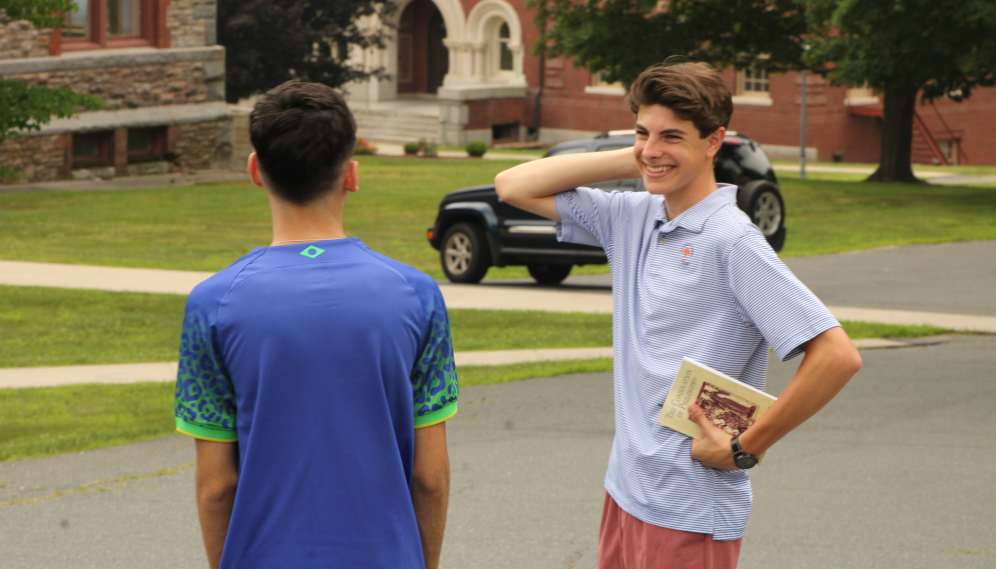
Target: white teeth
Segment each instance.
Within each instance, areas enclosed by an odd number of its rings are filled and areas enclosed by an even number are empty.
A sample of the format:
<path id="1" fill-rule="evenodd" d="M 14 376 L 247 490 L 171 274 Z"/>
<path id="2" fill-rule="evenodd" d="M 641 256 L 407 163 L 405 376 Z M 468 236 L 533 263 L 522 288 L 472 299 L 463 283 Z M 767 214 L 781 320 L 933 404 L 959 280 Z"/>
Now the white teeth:
<path id="1" fill-rule="evenodd" d="M 647 171 L 651 173 L 659 173 L 670 170 L 675 166 L 671 165 L 655 167 L 646 164 Z"/>

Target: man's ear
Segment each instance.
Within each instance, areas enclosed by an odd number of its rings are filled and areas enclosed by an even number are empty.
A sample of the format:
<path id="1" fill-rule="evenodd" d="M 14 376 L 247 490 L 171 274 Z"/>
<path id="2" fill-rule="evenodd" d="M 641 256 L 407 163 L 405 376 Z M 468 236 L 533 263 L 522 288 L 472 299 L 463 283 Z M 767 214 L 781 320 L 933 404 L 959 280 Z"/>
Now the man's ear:
<path id="1" fill-rule="evenodd" d="M 725 138 L 726 131 L 726 127 L 719 127 L 714 132 L 707 136 L 708 142 L 707 156 L 710 158 L 714 158 L 720 149 Z"/>
<path id="2" fill-rule="evenodd" d="M 249 155 L 247 163 L 247 172 L 253 184 L 259 187 L 264 187 L 264 185 L 260 174 L 258 160 L 256 153 L 254 152 Z"/>
<path id="3" fill-rule="evenodd" d="M 354 160 L 348 163 L 345 170 L 343 182 L 343 188 L 348 192 L 355 192 L 359 189 L 358 182 L 358 162 Z"/>

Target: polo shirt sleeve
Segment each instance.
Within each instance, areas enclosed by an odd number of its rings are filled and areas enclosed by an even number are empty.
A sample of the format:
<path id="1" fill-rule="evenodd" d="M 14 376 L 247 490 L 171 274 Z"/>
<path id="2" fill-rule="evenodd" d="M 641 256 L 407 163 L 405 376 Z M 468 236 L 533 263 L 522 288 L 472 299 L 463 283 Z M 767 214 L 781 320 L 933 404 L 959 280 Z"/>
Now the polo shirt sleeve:
<path id="1" fill-rule="evenodd" d="M 238 440 L 236 425 L 236 402 L 232 383 L 217 349 L 213 331 L 208 316 L 188 302 L 181 335 L 174 411 L 177 431 L 199 439 L 221 442 L 234 442 Z"/>
<path id="2" fill-rule="evenodd" d="M 557 226 L 557 241 L 608 248 L 611 243 L 612 228 L 615 220 L 623 211 L 623 203 L 626 198 L 624 193 L 617 191 L 609 193 L 596 189 L 582 187 L 555 195 L 556 210 L 561 219 Z"/>
<path id="3" fill-rule="evenodd" d="M 411 375 L 414 403 L 415 428 L 427 427 L 444 421 L 456 414 L 459 389 L 454 359 L 450 324 L 444 302 L 437 286 L 423 303 L 426 317 L 425 341 Z"/>
<path id="4" fill-rule="evenodd" d="M 745 322 L 756 327 L 780 359 L 784 361 L 795 357 L 803 352 L 801 345 L 827 330 L 840 325 L 824 305 L 784 264 L 770 247 L 759 230 L 753 229 L 737 241 L 731 249 L 728 258 L 728 274 L 731 288 L 738 303 L 738 307 Z"/>

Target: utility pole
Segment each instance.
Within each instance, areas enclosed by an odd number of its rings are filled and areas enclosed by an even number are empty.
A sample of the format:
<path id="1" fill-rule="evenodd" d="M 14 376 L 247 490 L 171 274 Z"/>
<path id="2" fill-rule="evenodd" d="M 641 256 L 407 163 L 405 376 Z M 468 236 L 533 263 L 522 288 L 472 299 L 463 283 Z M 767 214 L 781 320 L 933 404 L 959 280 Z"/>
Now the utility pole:
<path id="1" fill-rule="evenodd" d="M 806 134 L 807 112 L 807 103 L 806 99 L 807 93 L 807 81 L 806 70 L 801 70 L 801 128 L 800 157 L 800 164 L 799 179 L 806 179 Z"/>

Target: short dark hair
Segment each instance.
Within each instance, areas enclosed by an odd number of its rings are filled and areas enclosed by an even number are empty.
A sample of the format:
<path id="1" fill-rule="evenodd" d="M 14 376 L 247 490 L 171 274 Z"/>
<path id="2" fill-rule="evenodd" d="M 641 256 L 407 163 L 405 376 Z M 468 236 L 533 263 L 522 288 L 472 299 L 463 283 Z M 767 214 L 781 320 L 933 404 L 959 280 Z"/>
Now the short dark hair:
<path id="1" fill-rule="evenodd" d="M 627 99 L 630 108 L 635 115 L 641 106 L 657 104 L 671 109 L 680 119 L 693 121 L 702 139 L 722 127 L 728 127 L 733 111 L 732 96 L 722 76 L 710 64 L 685 62 L 670 64 L 666 62 L 660 65 L 651 66 L 641 74 L 631 86 Z"/>
<path id="2" fill-rule="evenodd" d="M 262 174 L 271 190 L 285 200 L 298 205 L 306 205 L 328 192 L 343 173 L 354 151 L 356 124 L 345 100 L 338 92 L 323 84 L 288 81 L 268 92 L 259 99 L 249 117 L 250 140 L 255 149 Z"/>

